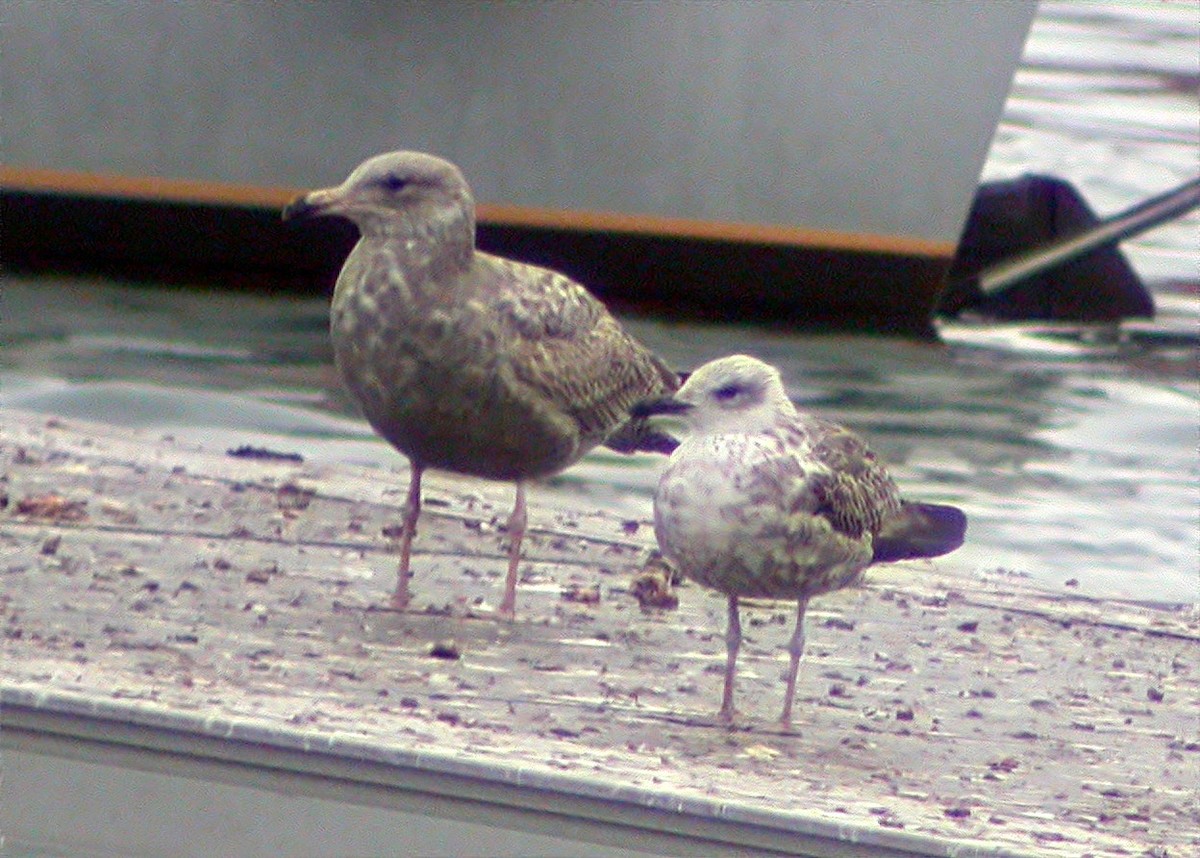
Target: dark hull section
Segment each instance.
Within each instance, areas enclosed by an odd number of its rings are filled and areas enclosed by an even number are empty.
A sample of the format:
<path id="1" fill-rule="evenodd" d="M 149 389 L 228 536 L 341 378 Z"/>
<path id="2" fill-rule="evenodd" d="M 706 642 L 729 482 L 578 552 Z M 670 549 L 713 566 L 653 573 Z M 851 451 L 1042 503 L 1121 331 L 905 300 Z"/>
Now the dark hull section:
<path id="1" fill-rule="evenodd" d="M 865 235 L 860 247 L 835 246 L 840 242 L 799 244 L 655 234 L 650 227 L 627 232 L 571 227 L 566 216 L 560 225 L 530 226 L 489 222 L 484 210 L 477 241 L 482 249 L 560 270 L 587 285 L 615 310 L 680 319 L 759 322 L 818 329 L 863 330 L 922 337 L 931 335 L 930 320 L 951 261 L 950 254 L 929 253 L 928 242 L 914 242 L 914 252 L 906 252 L 895 239 L 880 239 L 876 250 Z M 352 225 L 334 220 L 301 224 L 282 223 L 278 214 L 288 192 L 280 192 L 278 209 L 270 198 L 253 204 L 75 194 L 10 187 L 0 193 L 5 232 L 3 265 L 22 273 L 83 272 L 150 282 L 200 284 L 274 292 L 328 292 L 358 235 Z"/>

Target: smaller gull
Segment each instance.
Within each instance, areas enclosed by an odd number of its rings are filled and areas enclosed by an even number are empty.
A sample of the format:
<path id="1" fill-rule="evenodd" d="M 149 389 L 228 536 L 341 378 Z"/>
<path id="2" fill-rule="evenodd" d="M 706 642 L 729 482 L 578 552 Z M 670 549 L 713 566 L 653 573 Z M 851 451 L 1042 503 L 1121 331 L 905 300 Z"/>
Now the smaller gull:
<path id="1" fill-rule="evenodd" d="M 508 521 L 509 561 L 500 615 L 513 617 L 518 566 L 526 522 L 525 481 L 560 472 L 601 442 L 624 453 L 640 449 L 670 453 L 675 440 L 628 418 L 630 407 L 643 398 L 666 395 L 678 387 L 677 376 L 625 331 L 599 301 L 578 284 L 557 272 L 478 251 L 475 246 L 475 202 L 465 178 L 453 163 L 421 152 L 399 151 L 376 156 L 359 165 L 340 186 L 304 193 L 284 209 L 284 219 L 331 214 L 352 220 L 362 235 L 340 271 L 331 304 L 331 332 L 335 361 L 346 384 L 375 430 L 410 459 L 411 477 L 403 514 L 398 582 L 391 601 L 398 610 L 408 607 L 411 548 L 420 511 L 422 474 L 428 467 L 516 483 L 515 505 Z"/>
<path id="2" fill-rule="evenodd" d="M 790 658 L 781 723 L 790 724 L 797 673 L 804 646 L 803 620 L 809 598 L 858 583 L 871 563 L 943 555 L 963 544 L 966 516 L 955 507 L 904 501 L 883 465 L 860 437 L 833 422 L 798 412 L 786 393 L 777 369 L 754 358 L 739 354 L 713 361 L 695 370 L 674 396 L 645 401 L 632 409 L 635 416 L 678 414 L 692 432 L 674 452 L 661 477 L 654 498 L 655 533 L 661 550 L 682 575 L 728 595 L 727 657 L 721 720 L 732 721 L 736 660 L 741 641 L 739 597 L 798 600 L 795 631 L 787 648 Z"/>

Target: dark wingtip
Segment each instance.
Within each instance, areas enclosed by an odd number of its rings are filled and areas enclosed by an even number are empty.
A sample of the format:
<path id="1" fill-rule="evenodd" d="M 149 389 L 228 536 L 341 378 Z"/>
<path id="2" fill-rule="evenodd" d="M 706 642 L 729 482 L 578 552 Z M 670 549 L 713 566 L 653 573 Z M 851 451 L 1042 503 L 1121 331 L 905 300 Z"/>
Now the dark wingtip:
<path id="1" fill-rule="evenodd" d="M 900 513 L 886 522 L 874 540 L 873 562 L 889 562 L 907 559 L 937 557 L 955 550 L 963 544 L 967 525 L 967 518 L 963 511 L 953 506 L 923 503 L 905 502 Z"/>
<path id="2" fill-rule="evenodd" d="M 679 444 L 678 440 L 666 432 L 653 428 L 642 419 L 635 417 L 624 424 L 605 440 L 604 445 L 618 452 L 629 454 L 637 452 L 649 452 L 670 455 Z"/>
<path id="3" fill-rule="evenodd" d="M 637 447 L 638 451 L 657 453 L 669 456 L 679 446 L 680 441 L 668 433 L 657 430 L 651 430 L 644 433 L 640 439 Z"/>

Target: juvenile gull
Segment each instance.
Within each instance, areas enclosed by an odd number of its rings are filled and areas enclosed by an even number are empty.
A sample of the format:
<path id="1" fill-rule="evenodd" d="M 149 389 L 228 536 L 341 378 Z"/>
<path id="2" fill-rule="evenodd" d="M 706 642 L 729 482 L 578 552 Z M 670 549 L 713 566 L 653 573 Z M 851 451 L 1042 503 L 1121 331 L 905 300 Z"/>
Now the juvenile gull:
<path id="1" fill-rule="evenodd" d="M 559 273 L 478 251 L 475 246 L 475 204 L 467 183 L 456 165 L 428 154 L 402 151 L 375 156 L 358 166 L 340 186 L 304 193 L 284 209 L 283 218 L 333 214 L 354 221 L 361 234 L 337 280 L 331 308 L 331 335 L 337 367 L 373 429 L 410 459 L 411 477 L 403 514 L 398 581 L 391 602 L 399 610 L 408 607 L 411 548 L 420 511 L 422 474 L 428 467 L 516 483 L 515 503 L 508 524 L 510 547 L 505 593 L 498 612 L 512 618 L 520 550 L 526 523 L 525 481 L 559 472 L 601 442 L 621 450 L 673 448 L 674 441 L 628 419 L 629 407 L 642 398 L 668 394 L 679 385 L 676 375 L 628 334 L 600 303 L 581 286 Z"/>
<path id="2" fill-rule="evenodd" d="M 865 568 L 875 562 L 942 555 L 962 545 L 966 524 L 964 513 L 953 507 L 903 501 L 889 474 L 860 437 L 839 425 L 798 411 L 787 397 L 778 370 L 756 359 L 741 354 L 716 360 L 697 369 L 673 396 L 640 403 L 632 412 L 640 417 L 664 413 L 677 413 L 692 431 L 674 452 L 659 482 L 654 499 L 655 534 L 662 552 L 681 573 L 728 596 L 727 659 L 721 719 L 732 720 L 736 660 L 741 641 L 739 597 L 798 600 L 781 722 L 790 724 L 797 673 L 804 645 L 803 619 L 809 598 L 858 583 Z"/>

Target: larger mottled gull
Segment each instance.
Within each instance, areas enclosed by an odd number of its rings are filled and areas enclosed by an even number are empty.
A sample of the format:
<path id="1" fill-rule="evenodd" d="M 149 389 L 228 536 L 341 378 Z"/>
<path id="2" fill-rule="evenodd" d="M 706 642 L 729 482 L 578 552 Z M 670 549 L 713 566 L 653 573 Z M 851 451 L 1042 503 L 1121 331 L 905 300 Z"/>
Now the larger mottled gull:
<path id="1" fill-rule="evenodd" d="M 778 370 L 756 359 L 740 355 L 715 360 L 697 369 L 673 396 L 640 404 L 633 411 L 643 417 L 658 413 L 678 413 L 692 432 L 676 449 L 660 479 L 654 499 L 655 533 L 662 552 L 682 574 L 728 596 L 727 657 L 721 719 L 732 720 L 736 660 L 741 641 L 739 597 L 797 600 L 797 622 L 790 643 L 782 724 L 790 723 L 797 673 L 804 646 L 804 615 L 809 598 L 857 583 L 866 567 L 875 562 L 941 555 L 957 548 L 963 541 L 967 519 L 956 507 L 903 501 L 892 478 L 859 436 L 836 424 L 798 411 L 786 395 Z"/>
<path id="2" fill-rule="evenodd" d="M 284 218 L 334 214 L 353 220 L 362 234 L 337 279 L 331 310 L 331 335 L 337 368 L 373 428 L 410 459 L 411 477 L 403 514 L 398 580 L 391 603 L 400 610 L 408 606 L 411 548 L 420 511 L 422 474 L 428 467 L 516 483 L 516 498 L 508 524 L 510 546 L 505 591 L 498 612 L 512 617 L 521 544 L 526 524 L 525 481 L 559 472 L 601 442 L 625 451 L 637 448 L 669 450 L 673 442 L 627 421 L 629 408 L 639 399 L 668 393 L 678 386 L 677 376 L 637 341 L 581 285 L 553 271 L 478 251 L 475 246 L 475 203 L 461 171 L 452 163 L 425 153 L 401 151 L 375 156 L 358 166 L 341 185 L 304 194 L 285 208 Z"/>

